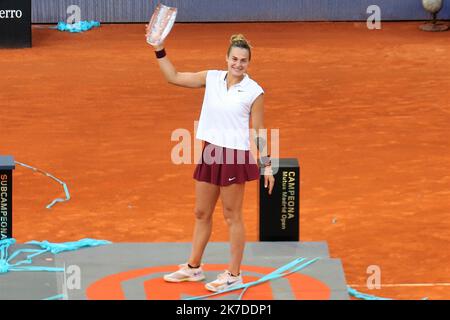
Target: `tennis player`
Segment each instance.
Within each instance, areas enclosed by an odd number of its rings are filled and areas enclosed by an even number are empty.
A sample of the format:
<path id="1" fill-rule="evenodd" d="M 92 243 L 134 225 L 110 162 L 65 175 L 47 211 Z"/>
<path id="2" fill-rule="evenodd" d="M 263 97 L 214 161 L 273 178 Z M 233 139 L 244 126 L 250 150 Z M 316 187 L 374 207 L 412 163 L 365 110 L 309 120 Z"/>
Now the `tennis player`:
<path id="1" fill-rule="evenodd" d="M 227 66 L 227 70 L 208 70 L 197 72 L 178 72 L 168 58 L 163 44 L 154 46 L 156 57 L 161 71 L 167 81 L 174 85 L 189 88 L 205 88 L 205 93 L 196 138 L 203 141 L 202 157 L 196 167 L 194 173 L 196 197 L 195 208 L 195 223 L 191 254 L 186 263 L 179 265 L 179 270 L 164 276 L 164 280 L 169 282 L 200 281 L 205 279 L 201 261 L 212 231 L 212 216 L 219 196 L 223 205 L 223 214 L 229 229 L 230 249 L 231 257 L 228 268 L 213 281 L 205 284 L 206 289 L 216 292 L 243 284 L 240 268 L 245 246 L 245 231 L 242 214 L 242 207 L 246 182 L 259 179 L 260 171 L 264 176 L 264 182 L 269 194 L 273 192 L 274 180 L 270 158 L 266 153 L 266 141 L 257 133 L 264 128 L 264 90 L 247 73 L 251 59 L 251 46 L 242 34 L 232 35 L 225 58 Z M 255 141 L 258 151 L 261 170 L 250 152 L 250 119 L 254 131 Z M 148 25 L 146 38 L 149 30 Z"/>

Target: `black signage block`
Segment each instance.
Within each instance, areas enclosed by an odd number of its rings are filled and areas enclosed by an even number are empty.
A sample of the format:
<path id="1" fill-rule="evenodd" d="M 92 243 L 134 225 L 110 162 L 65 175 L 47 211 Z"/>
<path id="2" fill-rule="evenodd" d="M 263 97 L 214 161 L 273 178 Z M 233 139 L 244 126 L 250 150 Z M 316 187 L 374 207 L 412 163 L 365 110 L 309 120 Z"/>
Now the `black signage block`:
<path id="1" fill-rule="evenodd" d="M 32 42 L 31 35 L 31 0 L 0 0 L 0 48 L 18 48 L 31 47 Z"/>
<path id="2" fill-rule="evenodd" d="M 268 189 L 264 189 L 264 176 L 261 174 L 259 188 L 259 241 L 299 241 L 299 204 L 300 196 L 299 192 L 300 180 L 300 170 L 298 160 L 294 158 L 283 158 L 278 160 L 278 171 L 276 172 L 277 161 L 272 160 L 274 171 L 275 184 L 271 195 L 268 194 Z"/>
<path id="3" fill-rule="evenodd" d="M 3 240 L 7 238 L 12 238 L 12 175 L 12 170 L 15 169 L 15 165 L 14 160 L 12 156 L 0 156 L 0 240 Z"/>

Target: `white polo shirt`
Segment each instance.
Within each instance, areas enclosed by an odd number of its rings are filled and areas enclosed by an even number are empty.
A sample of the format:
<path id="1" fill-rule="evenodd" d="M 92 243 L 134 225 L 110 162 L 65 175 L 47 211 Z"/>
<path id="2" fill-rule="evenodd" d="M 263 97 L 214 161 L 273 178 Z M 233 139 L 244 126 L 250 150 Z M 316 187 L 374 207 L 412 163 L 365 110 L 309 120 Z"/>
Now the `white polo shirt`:
<path id="1" fill-rule="evenodd" d="M 232 86 L 227 91 L 227 83 L 226 79 L 227 71 L 213 70 L 208 70 L 206 78 L 206 88 L 198 126 L 196 138 L 223 147 L 241 150 L 250 150 L 249 131 L 249 127 L 251 108 L 253 103 L 258 96 L 264 92 L 260 86 L 246 74 L 241 82 Z"/>

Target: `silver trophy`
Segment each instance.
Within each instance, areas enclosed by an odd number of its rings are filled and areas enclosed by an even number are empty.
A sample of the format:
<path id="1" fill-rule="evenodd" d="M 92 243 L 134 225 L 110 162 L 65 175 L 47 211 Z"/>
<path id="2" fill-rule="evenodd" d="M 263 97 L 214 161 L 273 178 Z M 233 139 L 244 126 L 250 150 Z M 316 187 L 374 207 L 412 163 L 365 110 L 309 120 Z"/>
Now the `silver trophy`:
<path id="1" fill-rule="evenodd" d="M 443 0 L 422 0 L 422 4 L 425 10 L 432 14 L 432 19 L 431 23 L 427 23 L 420 26 L 420 29 L 424 31 L 429 31 L 433 32 L 444 31 L 448 30 L 448 26 L 437 22 L 437 15 L 441 10 L 443 6 Z"/>
<path id="2" fill-rule="evenodd" d="M 162 43 L 169 33 L 174 25 L 177 13 L 177 8 L 173 7 L 169 7 L 159 3 L 158 4 L 151 18 L 149 25 L 149 31 L 147 35 L 147 42 L 151 45 L 158 45 Z"/>

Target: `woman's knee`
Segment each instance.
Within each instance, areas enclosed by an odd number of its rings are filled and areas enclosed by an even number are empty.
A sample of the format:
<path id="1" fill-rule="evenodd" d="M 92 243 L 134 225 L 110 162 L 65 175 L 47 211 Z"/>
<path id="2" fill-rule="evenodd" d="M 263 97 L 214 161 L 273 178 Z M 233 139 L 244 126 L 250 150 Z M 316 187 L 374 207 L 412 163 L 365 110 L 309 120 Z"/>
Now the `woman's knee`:
<path id="1" fill-rule="evenodd" d="M 195 208 L 194 212 L 195 214 L 195 218 L 201 220 L 210 220 L 212 215 L 212 210 L 208 210 L 203 208 Z"/>
<path id="2" fill-rule="evenodd" d="M 239 223 L 242 222 L 242 211 L 239 209 L 234 208 L 225 206 L 223 210 L 224 217 L 227 224 Z"/>

